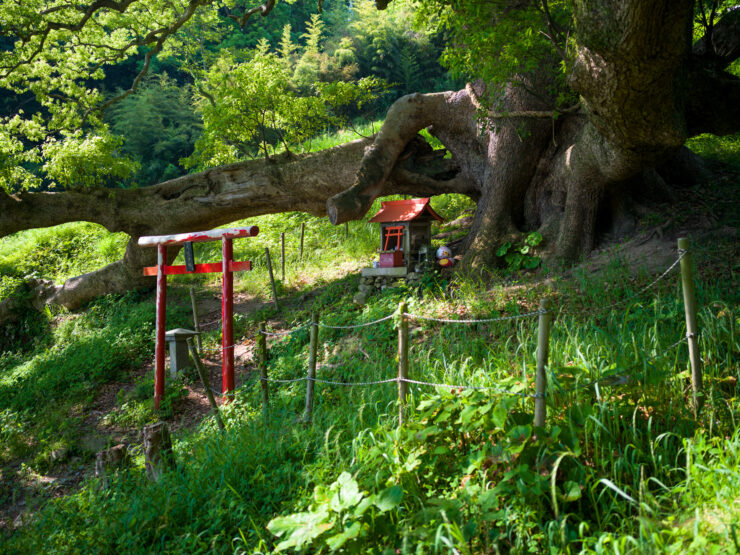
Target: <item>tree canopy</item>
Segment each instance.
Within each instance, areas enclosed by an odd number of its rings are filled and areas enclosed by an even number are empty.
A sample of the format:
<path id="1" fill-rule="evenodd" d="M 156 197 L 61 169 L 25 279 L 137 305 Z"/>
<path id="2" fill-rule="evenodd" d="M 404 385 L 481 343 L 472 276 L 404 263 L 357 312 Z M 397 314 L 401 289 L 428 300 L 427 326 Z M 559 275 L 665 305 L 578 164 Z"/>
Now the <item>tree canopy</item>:
<path id="1" fill-rule="evenodd" d="M 144 165 L 149 169 L 137 180 L 151 183 L 183 172 L 172 167 L 172 158 L 156 171 L 150 168 L 162 162 L 150 159 L 153 152 L 186 158 L 183 148 L 201 139 L 187 167 L 216 165 L 269 150 L 268 145 L 300 143 L 326 128 L 361 113 L 359 106 L 370 107 L 370 94 L 380 94 L 384 84 L 402 94 L 445 83 L 444 71 L 437 62 L 440 44 L 432 45 L 429 33 L 410 31 L 410 8 L 405 5 L 390 17 L 380 18 L 371 0 L 362 0 L 351 6 L 336 0 L 319 6 L 312 2 L 269 3 L 257 9 L 243 0 L 178 2 L 98 1 L 83 5 L 60 2 L 0 2 L 1 33 L 6 48 L 0 50 L 0 86 L 7 91 L 0 112 L 0 186 L 10 193 L 41 186 L 84 187 L 124 181 Z M 158 135 L 175 134 L 174 142 L 135 152 L 134 143 L 143 137 L 129 118 L 149 104 L 140 122 Z M 192 94 L 195 114 L 186 112 L 191 99 L 178 99 L 177 118 L 163 115 L 176 107 L 167 101 L 175 92 L 172 86 L 159 87 L 147 76 L 164 71 Z M 241 121 L 219 110 L 232 104 L 238 90 L 242 109 L 249 106 Z M 193 115 L 205 120 L 202 137 Z M 249 14 L 270 15 L 256 23 Z M 162 97 L 152 107 L 152 93 Z M 230 126 L 241 126 L 237 138 Z M 302 121 L 300 129 L 289 122 Z"/>
<path id="2" fill-rule="evenodd" d="M 223 224 L 234 219 L 283 209 L 327 213 L 334 224 L 362 217 L 377 196 L 397 192 L 426 195 L 460 191 L 478 202 L 472 230 L 464 245 L 466 266 L 495 265 L 501 247 L 534 230 L 544 239 L 536 248 L 544 255 L 568 262 L 588 254 L 605 234 L 624 235 L 635 228 L 640 205 L 648 198 L 672 199 L 672 183 L 702 174 L 701 162 L 681 149 L 687 138 L 703 133 L 728 134 L 740 131 L 740 10 L 732 1 L 647 0 L 417 0 L 331 2 L 315 5 L 268 2 L 259 6 L 241 0 L 164 2 L 98 0 L 85 4 L 1 1 L 0 6 L 4 49 L 0 53 L 0 85 L 13 94 L 4 100 L 0 141 L 0 234 L 84 218 L 133 236 Z M 355 117 L 368 107 L 388 110 L 378 136 L 312 156 L 306 154 L 312 136 Z M 180 163 L 203 173 L 186 175 L 139 193 L 128 191 L 95 196 L 94 187 L 138 183 L 145 167 L 151 180 L 164 180 L 185 172 Z M 155 67 L 192 92 L 191 114 L 170 94 L 166 80 L 145 79 Z M 143 259 L 132 242 L 123 263 L 129 276 L 136 276 Z M 146 140 L 146 126 L 170 138 L 154 145 Z M 68 189 L 50 196 L 34 192 L 54 186 Z M 157 89 L 159 103 L 136 101 Z M 435 63 L 440 52 L 452 78 Z M 137 114 L 146 119 L 139 125 L 124 120 Z M 181 152 L 192 143 L 195 152 L 185 157 Z"/>

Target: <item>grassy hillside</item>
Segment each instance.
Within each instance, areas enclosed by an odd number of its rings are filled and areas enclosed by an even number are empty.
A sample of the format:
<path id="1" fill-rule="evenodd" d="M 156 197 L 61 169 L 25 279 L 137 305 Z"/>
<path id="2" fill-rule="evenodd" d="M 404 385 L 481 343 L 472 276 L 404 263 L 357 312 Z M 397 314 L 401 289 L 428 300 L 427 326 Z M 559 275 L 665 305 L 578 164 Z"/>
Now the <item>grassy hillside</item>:
<path id="1" fill-rule="evenodd" d="M 6 524 L 4 552 L 269 552 L 277 550 L 403 553 L 586 552 L 590 553 L 733 552 L 738 548 L 735 527 L 740 515 L 740 436 L 737 431 L 738 400 L 737 174 L 725 173 L 709 188 L 683 191 L 676 205 L 653 207 L 642 233 L 595 255 L 595 262 L 561 274 L 547 271 L 499 271 L 485 281 L 446 273 L 430 277 L 417 288 L 404 284 L 381 291 L 360 308 L 351 302 L 358 283 L 357 270 L 371 261 L 377 241 L 375 225 L 353 221 L 348 230 L 298 213 L 258 218 L 260 237 L 235 242 L 235 257 L 255 261 L 255 271 L 241 275 L 236 287 L 246 310 L 236 315 L 237 338 L 245 349 L 236 401 L 222 408 L 228 429 L 221 434 L 210 416 L 189 427 L 178 424 L 198 384 L 170 382 L 163 417 L 175 426 L 176 469 L 156 484 L 146 481 L 141 454 L 103 490 L 90 474 L 93 451 L 120 438 L 109 430 L 134 430 L 157 418 L 150 401 L 154 311 L 151 291 L 100 300 L 78 314 L 44 314 L 28 324 L 36 337 L 30 342 L 27 333 L 11 337 L 0 360 L 0 424 L 3 505 L 24 507 L 16 530 Z M 317 383 L 313 423 L 302 424 L 306 382 L 272 384 L 269 416 L 263 418 L 253 347 L 259 321 L 274 331 L 295 329 L 319 311 L 322 324 L 338 326 L 367 322 L 392 314 L 404 299 L 410 313 L 448 319 L 514 316 L 535 310 L 542 297 L 552 298 L 556 315 L 550 345 L 546 428 L 532 428 L 537 318 L 462 325 L 417 320 L 411 324 L 410 378 L 421 381 L 493 388 L 489 390 L 436 388 L 412 383 L 407 425 L 398 428 L 396 383 L 349 387 Z M 0 264 L 8 292 L 34 255 L 33 272 L 57 280 L 114 258 L 121 243 L 92 226 L 82 225 L 18 235 L 0 242 Z M 394 377 L 397 369 L 395 320 L 357 329 L 320 328 L 318 378 L 334 382 L 372 382 Z M 692 413 L 686 342 L 674 345 L 685 333 L 681 292 L 676 271 L 641 293 L 675 258 L 675 236 L 687 234 L 694 239 L 705 397 L 698 419 Z M 305 377 L 308 355 L 308 328 L 270 339 L 269 377 L 286 380 Z M 191 327 L 187 287 L 194 284 L 203 307 L 218 293 L 214 275 L 173 277 L 167 325 Z M 268 246 L 279 278 L 279 233 L 286 232 L 287 272 L 278 285 L 283 307 L 279 314 L 270 304 L 263 248 Z M 435 208 L 450 220 L 469 207 L 459 197 L 435 198 Z M 212 325 L 205 337 L 206 359 L 217 359 L 218 325 Z M 219 260 L 216 244 L 195 247 L 199 261 Z M 305 256 L 298 261 L 299 224 L 306 224 Z M 53 480 L 81 471 L 72 488 Z M 112 400 L 98 415 L 102 393 Z M 609 375 L 598 387 L 587 384 Z"/>

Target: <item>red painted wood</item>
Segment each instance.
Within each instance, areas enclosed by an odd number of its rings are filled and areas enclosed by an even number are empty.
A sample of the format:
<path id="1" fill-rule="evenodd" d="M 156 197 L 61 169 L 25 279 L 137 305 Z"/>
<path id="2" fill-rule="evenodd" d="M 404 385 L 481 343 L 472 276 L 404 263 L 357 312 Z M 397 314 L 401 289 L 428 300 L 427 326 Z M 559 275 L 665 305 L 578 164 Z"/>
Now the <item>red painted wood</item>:
<path id="1" fill-rule="evenodd" d="M 158 245 L 158 252 L 156 306 L 156 332 L 155 355 L 155 409 L 159 409 L 160 402 L 164 395 L 165 385 L 165 374 L 164 370 L 165 354 L 166 300 L 166 276 L 165 267 L 167 252 L 167 247 L 164 245 Z"/>
<path id="2" fill-rule="evenodd" d="M 398 267 L 403 266 L 403 251 L 395 251 L 388 253 L 380 253 L 380 267 L 385 268 Z"/>
<path id="3" fill-rule="evenodd" d="M 223 364 L 224 394 L 234 390 L 233 302 L 233 271 L 251 270 L 251 261 L 233 262 L 233 238 L 257 236 L 259 232 L 257 225 L 244 228 L 221 229 L 174 235 L 152 236 L 139 237 L 139 246 L 156 246 L 158 250 L 157 266 L 143 268 L 144 276 L 157 276 L 155 367 L 155 408 L 159 408 L 160 402 L 164 395 L 164 374 L 166 311 L 166 276 L 176 274 L 223 272 L 223 295 L 222 308 L 223 330 Z M 167 245 L 179 245 L 185 242 L 197 242 L 212 241 L 222 239 L 223 258 L 221 263 L 197 264 L 194 272 L 188 272 L 184 265 L 166 266 Z"/>
<path id="4" fill-rule="evenodd" d="M 223 271 L 223 262 L 211 263 L 195 264 L 195 272 L 188 272 L 185 265 L 169 265 L 165 266 L 165 271 L 166 275 L 173 275 L 199 273 L 215 273 Z M 230 268 L 232 272 L 239 271 L 251 271 L 251 261 L 231 261 Z M 148 276 L 152 276 L 157 275 L 158 269 L 157 265 L 152 267 L 145 267 L 143 270 L 143 275 Z"/>
<path id="5" fill-rule="evenodd" d="M 224 402 L 228 401 L 229 393 L 233 391 L 235 386 L 234 379 L 234 352 L 233 329 L 233 274 L 231 270 L 233 258 L 233 240 L 229 238 L 222 238 L 222 262 L 223 266 L 222 287 L 222 324 L 223 328 L 222 339 L 222 365 Z"/>
<path id="6" fill-rule="evenodd" d="M 139 237 L 138 246 L 155 246 L 161 244 L 170 246 L 177 245 L 187 242 L 203 242 L 219 240 L 226 238 L 252 237 L 258 235 L 260 229 L 256 226 L 250 226 L 242 228 L 219 229 L 170 235 L 146 236 Z"/>
<path id="7" fill-rule="evenodd" d="M 382 223 L 387 222 L 412 221 L 423 215 L 426 215 L 441 222 L 444 221 L 431 207 L 429 198 L 417 198 L 415 199 L 388 201 L 381 201 L 381 208 L 379 212 L 368 221 L 373 222 L 378 222 Z"/>

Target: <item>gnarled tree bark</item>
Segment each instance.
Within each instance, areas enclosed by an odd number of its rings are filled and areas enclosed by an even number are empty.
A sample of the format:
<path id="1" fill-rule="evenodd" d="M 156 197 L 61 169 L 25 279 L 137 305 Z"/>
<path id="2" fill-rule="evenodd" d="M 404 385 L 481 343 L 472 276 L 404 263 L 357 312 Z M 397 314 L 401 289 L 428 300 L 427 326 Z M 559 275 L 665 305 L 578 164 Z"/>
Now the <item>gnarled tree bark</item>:
<path id="1" fill-rule="evenodd" d="M 315 154 L 245 162 L 187 176 L 149 188 L 126 191 L 0 194 L 0 236 L 24 229 L 81 220 L 99 223 L 112 231 L 124 231 L 133 238 L 122 261 L 59 286 L 38 288 L 40 297 L 72 309 L 96 296 L 151 283 L 140 276 L 141 267 L 154 261 L 134 244 L 139 235 L 199 230 L 266 213 L 300 210 L 319 215 L 326 211 L 334 224 L 362 217 L 377 197 L 392 193 L 431 195 L 449 192 L 467 194 L 479 202 L 472 228 L 464 246 L 466 266 L 494 264 L 496 247 L 517 234 L 538 230 L 544 235 L 543 254 L 569 262 L 589 253 L 604 230 L 630 230 L 630 201 L 644 180 L 653 196 L 672 194 L 659 175 L 673 157 L 697 176 L 703 171 L 681 148 L 687 138 L 703 132 L 722 134 L 740 131 L 740 80 L 724 70 L 740 55 L 740 9 L 730 10 L 713 28 L 711 35 L 690 46 L 693 8 L 692 0 L 574 0 L 577 48 L 570 72 L 570 85 L 580 96 L 580 109 L 551 120 L 540 116 L 555 107 L 551 99 L 527 92 L 547 82 L 513 82 L 498 99 L 506 112 L 477 119 L 487 93 L 483 84 L 468 85 L 464 90 L 405 96 L 392 106 L 375 140 L 360 140 Z M 440 140 L 452 158 L 433 151 L 417 133 L 424 128 Z"/>
<path id="2" fill-rule="evenodd" d="M 704 37 L 692 51 L 690 43 L 693 11 L 692 0 L 601 0 L 597 2 L 575 1 L 575 33 L 578 37 L 577 53 L 570 74 L 570 85 L 581 97 L 582 110 L 551 121 L 521 116 L 553 108 L 514 83 L 501 100 L 507 112 L 502 116 L 488 115 L 494 129 L 484 130 L 474 119 L 480 92 L 469 86 L 463 92 L 408 96 L 398 101 L 389 112 L 385 125 L 364 158 L 353 187 L 329 200 L 326 210 L 335 224 L 361 216 L 375 199 L 403 147 L 405 139 L 425 126 L 449 149 L 465 177 L 471 180 L 481 197 L 465 250 L 468 265 L 494 264 L 496 247 L 516 234 L 538 229 L 546 239 L 544 254 L 568 262 L 585 255 L 596 245 L 600 231 L 631 229 L 629 200 L 643 175 L 655 185 L 655 169 L 677 155 L 688 137 L 705 132 L 724 134 L 740 130 L 740 80 L 722 70 L 740 55 L 738 32 L 740 8 L 728 12 L 713 29 L 712 37 Z"/>
<path id="3" fill-rule="evenodd" d="M 0 192 L 0 236 L 30 228 L 50 226 L 73 221 L 87 221 L 100 224 L 112 232 L 124 232 L 131 236 L 124 258 L 99 270 L 73 278 L 58 286 L 45 282 L 37 283 L 36 293 L 39 300 L 73 309 L 98 296 L 153 285 L 153 279 L 142 277 L 142 267 L 156 263 L 154 249 L 142 249 L 137 244 L 138 236 L 166 234 L 207 229 L 241 219 L 264 214 L 299 210 L 323 216 L 327 199 L 347 188 L 354 177 L 370 140 L 362 139 L 316 153 L 300 156 L 282 156 L 269 161 L 261 159 L 231 165 L 183 177 L 147 188 L 127 190 L 71 191 L 56 193 L 27 192 L 12 196 Z M 431 151 L 423 140 L 410 140 L 404 161 L 397 166 L 380 194 L 400 193 L 422 195 L 432 195 L 451 191 L 475 196 L 476 192 L 465 180 L 458 177 L 459 170 L 454 163 Z M 170 249 L 172 259 L 176 254 L 175 249 Z"/>

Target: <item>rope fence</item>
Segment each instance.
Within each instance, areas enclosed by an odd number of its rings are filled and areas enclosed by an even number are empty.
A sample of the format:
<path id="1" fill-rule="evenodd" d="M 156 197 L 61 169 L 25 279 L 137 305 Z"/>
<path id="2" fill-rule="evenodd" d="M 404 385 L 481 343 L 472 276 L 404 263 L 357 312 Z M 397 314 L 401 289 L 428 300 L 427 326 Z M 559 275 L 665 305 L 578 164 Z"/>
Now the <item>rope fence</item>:
<path id="1" fill-rule="evenodd" d="M 264 323 L 260 324 L 257 338 L 258 362 L 263 394 L 263 411 L 267 415 L 269 398 L 269 384 L 289 384 L 306 382 L 306 408 L 304 420 L 309 423 L 312 417 L 314 390 L 314 384 L 345 387 L 363 387 L 394 383 L 398 384 L 399 425 L 403 424 L 408 397 L 408 386 L 412 385 L 452 389 L 485 391 L 496 394 L 535 399 L 534 426 L 545 426 L 548 352 L 553 313 L 549 299 L 543 299 L 538 310 L 515 315 L 478 319 L 459 319 L 439 318 L 406 312 L 406 303 L 402 302 L 395 313 L 367 322 L 350 325 L 332 325 L 319 323 L 318 313 L 313 313 L 311 321 L 289 330 L 274 332 L 266 331 Z M 502 389 L 497 387 L 431 382 L 409 378 L 409 321 L 426 321 L 447 324 L 464 324 L 468 325 L 508 321 L 539 317 L 535 393 Z M 397 317 L 397 327 L 399 332 L 398 349 L 398 374 L 394 377 L 380 380 L 351 382 L 329 380 L 316 377 L 316 368 L 319 328 L 334 329 L 356 329 L 376 325 Z M 692 373 L 693 407 L 695 414 L 700 409 L 701 385 L 701 369 L 699 365 L 696 320 L 691 258 L 687 239 L 679 239 L 678 255 L 675 261 L 654 280 L 634 294 L 599 310 L 609 310 L 633 300 L 654 287 L 680 265 L 687 329 L 686 334 L 677 341 L 660 352 L 630 367 L 569 388 L 564 389 L 553 374 L 553 393 L 561 395 L 594 388 L 597 398 L 601 398 L 600 387 L 612 387 L 629 383 L 637 377 L 636 368 L 651 365 L 684 342 L 688 343 Z M 309 366 L 307 376 L 291 379 L 269 378 L 267 368 L 268 354 L 266 338 L 290 335 L 306 328 L 310 329 Z"/>

